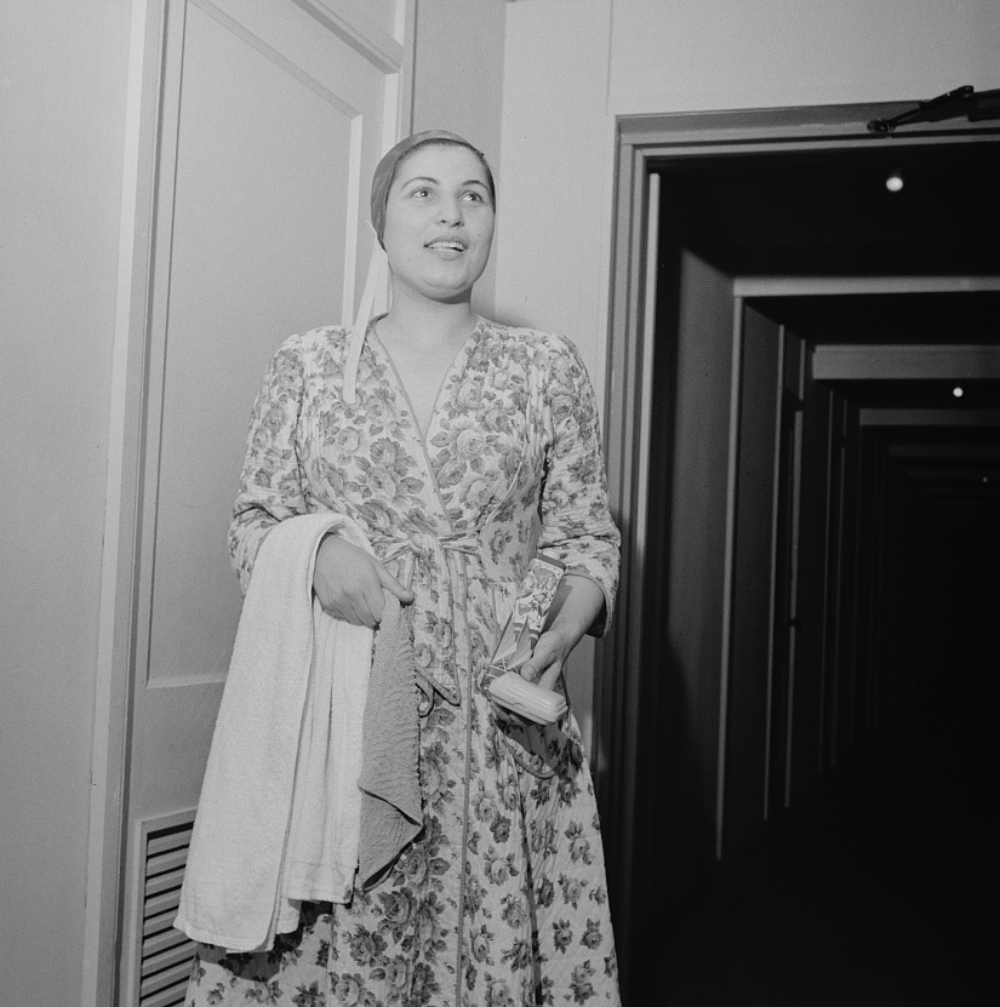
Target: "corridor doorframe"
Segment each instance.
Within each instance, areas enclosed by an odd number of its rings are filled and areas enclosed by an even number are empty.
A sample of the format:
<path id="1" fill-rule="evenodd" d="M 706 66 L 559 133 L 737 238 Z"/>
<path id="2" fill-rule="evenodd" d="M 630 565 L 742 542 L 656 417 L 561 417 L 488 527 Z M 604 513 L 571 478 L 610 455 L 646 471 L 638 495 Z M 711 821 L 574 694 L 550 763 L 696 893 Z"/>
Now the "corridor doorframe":
<path id="1" fill-rule="evenodd" d="M 656 770 L 641 759 L 642 733 L 636 730 L 644 699 L 643 666 L 651 663 L 643 631 L 647 623 L 644 544 L 647 538 L 644 458 L 651 432 L 649 361 L 656 320 L 646 304 L 655 270 L 650 269 L 650 183 L 658 165 L 671 160 L 765 153 L 794 153 L 892 146 L 894 152 L 915 144 L 969 142 L 997 132 L 995 127 L 976 128 L 965 122 L 928 123 L 893 136 L 875 136 L 866 129 L 868 121 L 889 118 L 914 106 L 915 102 L 618 117 L 608 336 L 605 437 L 611 502 L 623 532 L 622 567 L 618 607 L 622 615 L 597 650 L 595 672 L 595 726 L 601 741 L 597 750 L 610 754 L 598 760 L 595 769 L 618 935 L 625 970 L 633 932 L 639 928 L 642 894 L 637 880 L 650 865 L 634 862 L 633 849 L 634 824 L 645 781 Z M 729 614 L 732 586 L 735 507 L 735 486 L 731 478 L 727 489 L 726 580 L 723 588 L 726 605 L 720 636 L 719 661 L 722 691 L 717 767 L 716 850 L 721 848 L 725 752 L 725 688 L 731 656 Z M 738 423 L 738 400 L 731 404 L 730 424 Z M 739 340 L 734 338 L 734 354 L 739 354 Z M 738 432 L 731 430 L 730 451 Z"/>

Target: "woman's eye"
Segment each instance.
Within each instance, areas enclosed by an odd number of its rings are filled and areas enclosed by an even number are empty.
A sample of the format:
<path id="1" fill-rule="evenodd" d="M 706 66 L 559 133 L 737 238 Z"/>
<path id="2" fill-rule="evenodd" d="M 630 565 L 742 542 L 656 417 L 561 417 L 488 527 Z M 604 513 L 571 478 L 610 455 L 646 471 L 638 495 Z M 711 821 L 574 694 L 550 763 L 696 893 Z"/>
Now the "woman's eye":
<path id="1" fill-rule="evenodd" d="M 482 202 L 483 198 L 481 194 L 474 191 L 470 191 L 465 194 L 465 199 L 475 202 Z"/>
<path id="2" fill-rule="evenodd" d="M 411 191 L 411 195 L 415 197 L 420 197 L 422 198 L 427 196 L 430 194 L 428 189 L 422 187 Z"/>

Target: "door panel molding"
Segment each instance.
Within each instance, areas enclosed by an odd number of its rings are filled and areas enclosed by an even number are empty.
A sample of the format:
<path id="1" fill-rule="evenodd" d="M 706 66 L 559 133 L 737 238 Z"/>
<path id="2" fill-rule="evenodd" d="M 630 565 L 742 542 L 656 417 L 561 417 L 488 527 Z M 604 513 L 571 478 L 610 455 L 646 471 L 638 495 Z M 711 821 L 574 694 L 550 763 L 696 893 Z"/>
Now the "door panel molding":
<path id="1" fill-rule="evenodd" d="M 396 74 L 409 60 L 413 37 L 412 20 L 415 10 L 412 0 L 381 0 L 381 7 L 386 8 L 383 26 L 363 15 L 357 6 L 346 3 L 339 3 L 334 0 L 291 0 L 354 48 L 377 68 L 387 74 Z M 386 31 L 389 20 L 392 25 L 391 31 Z"/>
<path id="2" fill-rule="evenodd" d="M 259 52 L 298 80 L 324 100 L 340 110 L 346 116 L 351 119 L 360 114 L 360 110 L 343 101 L 336 93 L 260 37 L 209 0 L 188 0 L 189 4 L 203 11 L 241 40 Z"/>
<path id="3" fill-rule="evenodd" d="M 378 24 L 341 0 L 231 0 L 132 0 L 119 245 L 118 293 L 112 363 L 106 507 L 95 697 L 82 1007 L 109 1007 L 120 1002 L 118 956 L 129 953 L 122 928 L 125 852 L 135 845 L 125 814 L 130 778 L 136 758 L 129 740 L 135 691 L 147 687 L 161 446 L 170 260 L 174 239 L 174 202 L 162 196 L 175 190 L 178 140 L 183 114 L 183 42 L 192 11 L 206 17 L 291 77 L 343 119 L 351 143 L 347 166 L 348 191 L 358 189 L 344 239 L 342 276 L 330 279 L 342 292 L 342 316 L 351 316 L 358 287 L 356 274 L 371 240 L 362 232 L 357 208 L 364 169 L 410 127 L 415 0 L 386 0 L 377 6 Z M 364 78 L 381 96 L 379 114 L 370 122 L 350 93 L 350 81 Z M 348 47 L 345 60 L 322 60 L 323 33 L 317 25 Z M 179 684 L 166 677 L 149 693 L 167 695 Z M 290 58 L 287 40 L 297 34 L 297 61 Z M 219 674 L 196 686 L 218 690 Z"/>
<path id="4" fill-rule="evenodd" d="M 342 190 L 342 196 L 329 203 L 346 220 L 342 232 L 343 277 L 329 276 L 328 289 L 343 291 L 340 320 L 347 323 L 353 315 L 358 262 L 365 261 L 371 238 L 359 232 L 359 190 L 364 143 L 370 161 L 376 145 L 365 133 L 366 120 L 357 103 L 342 100 L 327 87 L 337 80 L 317 81 L 257 34 L 239 24 L 206 0 L 169 0 L 164 38 L 157 190 L 153 214 L 153 276 L 150 282 L 150 316 L 147 342 L 145 472 L 142 501 L 142 530 L 136 653 L 136 678 L 153 688 L 224 682 L 227 655 L 220 652 L 211 666 L 197 673 L 182 666 L 163 666 L 164 653 L 156 644 L 156 611 L 163 612 L 163 582 L 159 572 L 164 532 L 159 523 L 165 483 L 173 471 L 164 455 L 165 427 L 178 412 L 177 391 L 171 387 L 185 379 L 169 364 L 178 340 L 174 318 L 178 295 L 174 264 L 178 252 L 177 215 L 184 206 L 180 157 L 191 161 L 190 138 L 182 135 L 181 117 L 184 104 L 197 104 L 209 95 L 191 92 L 194 57 L 206 61 L 205 47 L 219 42 L 208 26 L 217 25 L 249 52 L 260 54 L 283 75 L 287 73 L 323 101 L 334 112 L 327 126 L 332 135 L 341 121 L 347 145 L 348 170 L 339 181 L 331 167 L 331 192 Z M 271 346 L 265 355 L 250 353 L 248 361 L 241 361 L 237 376 L 228 376 L 229 368 L 218 368 L 228 379 L 218 389 L 220 411 L 238 428 L 235 436 L 242 445 L 246 406 L 235 400 L 227 411 L 220 408 L 233 382 L 255 386 L 270 356 Z M 238 613 L 238 600 L 228 576 L 221 582 L 219 600 Z M 296 40 L 289 33 L 274 41 L 291 54 Z M 296 31 L 312 30 L 312 23 L 302 14 Z M 263 34 L 270 26 L 260 17 L 254 29 Z M 210 21 L 192 18 L 193 11 L 208 12 Z M 310 53 L 319 70 L 319 53 Z M 188 164 L 186 186 L 193 185 Z M 166 650 L 174 661 L 173 647 Z M 240 460 L 233 458 L 234 471 Z"/>

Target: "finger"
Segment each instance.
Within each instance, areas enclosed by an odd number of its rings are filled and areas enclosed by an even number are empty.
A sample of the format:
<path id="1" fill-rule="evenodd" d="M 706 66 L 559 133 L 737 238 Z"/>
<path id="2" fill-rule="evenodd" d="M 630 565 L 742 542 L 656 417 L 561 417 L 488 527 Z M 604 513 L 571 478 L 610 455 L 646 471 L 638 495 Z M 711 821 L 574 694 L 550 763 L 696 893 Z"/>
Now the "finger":
<path id="1" fill-rule="evenodd" d="M 535 682 L 544 666 L 539 658 L 533 657 L 519 668 L 519 674 L 527 681 L 533 683 Z"/>
<path id="2" fill-rule="evenodd" d="M 372 612 L 368 605 L 363 602 L 353 609 L 353 618 L 349 620 L 357 625 L 364 626 L 370 629 L 375 629 L 379 621 Z"/>
<path id="3" fill-rule="evenodd" d="M 554 661 L 543 673 L 536 684 L 543 688 L 554 692 L 562 670 L 562 661 Z"/>
<path id="4" fill-rule="evenodd" d="M 507 709 L 491 699 L 490 705 L 497 719 L 502 722 L 506 723 L 510 723 L 511 714 Z"/>
<path id="5" fill-rule="evenodd" d="M 507 708 L 491 700 L 491 705 L 498 720 L 503 723 L 509 725 L 526 729 L 529 725 L 528 721 Z"/>
<path id="6" fill-rule="evenodd" d="M 331 607 L 327 610 L 332 616 L 353 625 L 373 628 L 375 624 L 374 619 L 362 591 L 356 591 L 346 592 L 339 589 L 331 601 Z"/>
<path id="7" fill-rule="evenodd" d="M 521 676 L 531 682 L 535 682 L 546 670 L 557 657 L 555 646 L 543 636 L 539 640 L 532 655 L 520 669 Z"/>
<path id="8" fill-rule="evenodd" d="M 375 622 L 367 608 L 358 606 L 345 599 L 324 602 L 320 599 L 323 610 L 329 617 L 358 626 L 365 626 L 369 628 L 374 628 Z"/>
<path id="9" fill-rule="evenodd" d="M 338 599 L 328 590 L 319 590 L 317 587 L 316 595 L 320 602 L 323 611 L 328 615 L 335 618 L 342 616 L 345 610 L 342 600 Z"/>
<path id="10" fill-rule="evenodd" d="M 327 610 L 332 617 L 356 626 L 362 626 L 369 625 L 366 621 L 367 613 L 349 597 L 342 597 L 335 606 Z"/>
<path id="11" fill-rule="evenodd" d="M 380 623 L 383 615 L 385 603 L 385 599 L 381 585 L 377 583 L 366 585 L 363 596 L 363 606 L 366 607 L 369 618 L 373 620 L 371 624 L 376 625 Z"/>
<path id="12" fill-rule="evenodd" d="M 376 567 L 381 587 L 389 591 L 397 597 L 402 604 L 409 604 L 413 602 L 415 597 L 412 591 L 406 588 L 381 565 L 377 565 Z"/>

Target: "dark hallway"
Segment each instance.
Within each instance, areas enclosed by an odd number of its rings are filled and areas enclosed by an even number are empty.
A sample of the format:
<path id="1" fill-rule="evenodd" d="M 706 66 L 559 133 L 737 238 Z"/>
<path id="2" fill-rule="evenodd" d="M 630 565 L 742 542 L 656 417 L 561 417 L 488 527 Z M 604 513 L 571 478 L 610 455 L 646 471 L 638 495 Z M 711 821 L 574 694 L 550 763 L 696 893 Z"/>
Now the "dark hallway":
<path id="1" fill-rule="evenodd" d="M 993 951 L 996 845 L 988 843 L 985 818 L 994 788 L 984 766 L 974 706 L 955 693 L 946 709 L 939 702 L 915 710 L 861 747 L 818 791 L 793 810 L 723 869 L 710 898 L 683 924 L 662 964 L 659 1003 L 673 1007 L 837 1007 L 848 1005 L 961 1005 L 978 1003 Z"/>
<path id="2" fill-rule="evenodd" d="M 894 431 L 877 434 L 899 456 L 886 473 L 889 505 L 885 511 L 885 556 L 872 555 L 870 567 L 883 560 L 884 589 L 871 614 L 882 710 L 839 764 L 827 772 L 819 785 L 722 864 L 710 896 L 680 925 L 662 965 L 661 1003 L 675 1007 L 894 1005 L 957 1005 L 977 1003 L 992 955 L 998 854 L 988 826 L 996 792 L 991 726 L 997 655 L 996 621 L 1000 606 L 1000 445 L 992 432 Z"/>
<path id="3" fill-rule="evenodd" d="M 991 724 L 997 657 L 996 621 L 1000 606 L 1000 440 L 995 428 L 870 428 L 867 435 L 888 463 L 880 469 L 882 484 L 869 486 L 861 511 L 883 515 L 871 542 L 882 543 L 862 564 L 859 581 L 881 581 L 860 621 L 861 636 L 871 642 L 871 667 L 855 669 L 872 683 L 869 722 L 857 725 L 854 743 L 815 786 L 721 863 L 705 897 L 680 921 L 658 966 L 657 1003 L 677 1007 L 893 1005 L 959 1005 L 977 1002 L 992 954 L 998 854 L 988 826 L 995 797 Z"/>
<path id="4" fill-rule="evenodd" d="M 979 150 L 908 148 L 906 201 L 892 202 L 883 185 L 887 160 L 875 151 L 781 158 L 773 154 L 663 164 L 651 446 L 650 507 L 643 604 L 663 615 L 643 632 L 637 725 L 640 785 L 629 874 L 633 895 L 627 1005 L 952 1005 L 978 1002 L 992 942 L 997 857 L 987 829 L 995 791 L 990 737 L 1000 599 L 1000 245 L 985 239 L 1000 223 L 998 143 Z"/>

